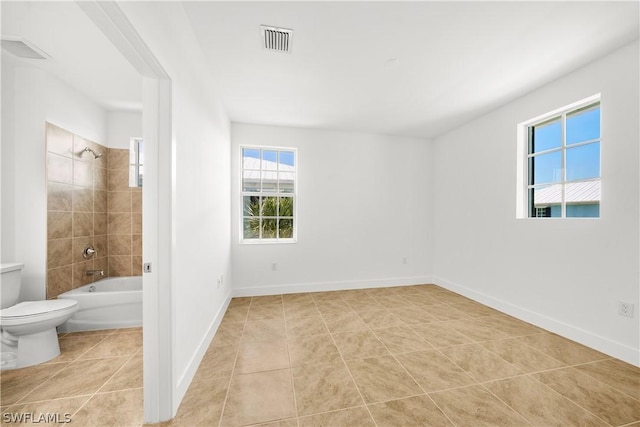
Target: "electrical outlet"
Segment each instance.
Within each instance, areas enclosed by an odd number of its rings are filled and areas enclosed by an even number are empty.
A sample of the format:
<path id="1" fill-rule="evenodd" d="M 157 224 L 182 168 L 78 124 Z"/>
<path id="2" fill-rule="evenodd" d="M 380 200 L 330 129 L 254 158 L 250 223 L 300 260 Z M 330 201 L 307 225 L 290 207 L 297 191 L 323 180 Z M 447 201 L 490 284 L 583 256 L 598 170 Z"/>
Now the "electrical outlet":
<path id="1" fill-rule="evenodd" d="M 626 302 L 620 301 L 619 304 L 619 315 L 631 318 L 633 318 L 634 314 L 634 304 Z"/>
<path id="2" fill-rule="evenodd" d="M 220 275 L 217 281 L 217 287 L 219 288 L 223 285 L 224 277 L 223 275 Z"/>

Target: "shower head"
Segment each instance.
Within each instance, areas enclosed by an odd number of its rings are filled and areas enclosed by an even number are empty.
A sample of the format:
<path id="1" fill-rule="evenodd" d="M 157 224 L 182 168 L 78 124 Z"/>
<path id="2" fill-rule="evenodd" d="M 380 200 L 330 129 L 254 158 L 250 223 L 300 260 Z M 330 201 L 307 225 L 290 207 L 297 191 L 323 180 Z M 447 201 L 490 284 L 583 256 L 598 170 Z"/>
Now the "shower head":
<path id="1" fill-rule="evenodd" d="M 95 151 L 92 149 L 88 147 L 85 147 L 80 153 L 80 155 L 85 152 L 90 152 L 94 155 L 94 159 L 97 159 L 103 156 L 103 154 Z"/>

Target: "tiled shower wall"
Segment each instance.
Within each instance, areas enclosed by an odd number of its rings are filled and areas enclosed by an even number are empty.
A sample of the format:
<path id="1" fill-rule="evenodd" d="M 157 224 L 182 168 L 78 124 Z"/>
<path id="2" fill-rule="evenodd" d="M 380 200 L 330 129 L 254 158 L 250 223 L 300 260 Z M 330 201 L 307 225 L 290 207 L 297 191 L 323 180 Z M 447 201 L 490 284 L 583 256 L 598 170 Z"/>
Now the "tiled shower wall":
<path id="1" fill-rule="evenodd" d="M 47 158 L 47 195 L 48 199 L 47 232 L 47 298 L 54 298 L 61 293 L 109 276 L 141 275 L 141 190 L 128 188 L 128 150 L 112 150 L 48 123 L 46 134 Z M 97 252 L 91 260 L 85 260 L 82 256 L 83 249 L 91 243 Z M 90 152 L 79 154 L 86 146 L 104 155 L 96 160 Z M 86 276 L 86 270 L 104 270 L 105 276 Z"/>

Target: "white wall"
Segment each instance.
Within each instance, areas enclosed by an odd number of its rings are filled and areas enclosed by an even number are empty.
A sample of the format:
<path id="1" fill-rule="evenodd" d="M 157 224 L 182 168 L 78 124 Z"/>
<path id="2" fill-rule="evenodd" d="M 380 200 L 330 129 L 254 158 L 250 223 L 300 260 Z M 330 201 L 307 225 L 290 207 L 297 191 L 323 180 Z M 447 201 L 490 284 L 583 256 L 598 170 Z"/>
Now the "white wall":
<path id="1" fill-rule="evenodd" d="M 161 198 L 170 193 L 172 200 L 172 282 L 171 286 L 172 310 L 172 366 L 167 368 L 172 371 L 172 414 L 176 412 L 229 301 L 232 278 L 230 272 L 230 169 L 230 148 L 229 121 L 216 96 L 211 83 L 216 80 L 210 75 L 181 5 L 176 2 L 143 3 L 121 2 L 119 6 L 171 79 L 172 93 L 171 123 L 173 134 L 173 155 L 172 188 L 161 188 Z M 219 275 L 225 275 L 224 285 L 218 288 L 216 282 Z"/>
<path id="2" fill-rule="evenodd" d="M 428 140 L 366 134 L 242 124 L 234 123 L 232 127 L 232 190 L 231 194 L 232 224 L 232 252 L 234 292 L 239 295 L 250 295 L 420 283 L 430 281 L 432 259 L 431 186 L 432 153 Z M 240 244 L 240 145 L 257 145 L 295 147 L 298 155 L 297 244 Z M 277 271 L 272 271 L 272 263 L 277 263 Z"/>
<path id="3" fill-rule="evenodd" d="M 639 223 L 639 127 L 638 46 L 636 42 L 487 115 L 436 139 L 434 147 L 435 185 L 435 265 L 436 282 L 629 362 L 639 364 Z M 601 93 L 602 123 L 601 163 L 602 171 L 601 219 L 546 220 L 516 219 L 516 124 L 597 93 Z M 636 316 L 632 319 L 619 316 L 617 312 L 619 300 L 633 302 L 636 308 Z"/>
<path id="4" fill-rule="evenodd" d="M 107 139 L 106 144 L 109 148 L 126 149 L 130 149 L 130 138 L 135 137 L 142 137 L 142 114 L 138 112 L 129 112 L 109 111 L 107 114 Z"/>
<path id="5" fill-rule="evenodd" d="M 25 264 L 22 275 L 21 300 L 37 300 L 46 298 L 46 240 L 47 209 L 45 127 L 47 121 L 98 143 L 106 142 L 106 112 L 92 101 L 65 83 L 40 69 L 25 65 L 16 64 L 3 56 L 2 67 L 2 225 L 2 262 L 21 262 Z"/>

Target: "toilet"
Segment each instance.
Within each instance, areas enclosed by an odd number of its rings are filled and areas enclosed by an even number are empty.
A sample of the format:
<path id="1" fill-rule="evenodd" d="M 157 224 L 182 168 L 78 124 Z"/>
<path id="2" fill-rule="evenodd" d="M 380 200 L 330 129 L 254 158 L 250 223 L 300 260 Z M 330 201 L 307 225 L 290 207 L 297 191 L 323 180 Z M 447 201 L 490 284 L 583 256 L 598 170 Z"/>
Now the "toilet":
<path id="1" fill-rule="evenodd" d="M 0 369 L 15 369 L 40 364 L 58 356 L 60 351 L 56 327 L 68 320 L 78 307 L 77 301 L 57 299 L 51 300 L 18 302 L 21 282 L 21 271 L 24 265 L 19 263 L 0 264 L 0 336 L 2 357 L 0 364 Z"/>

